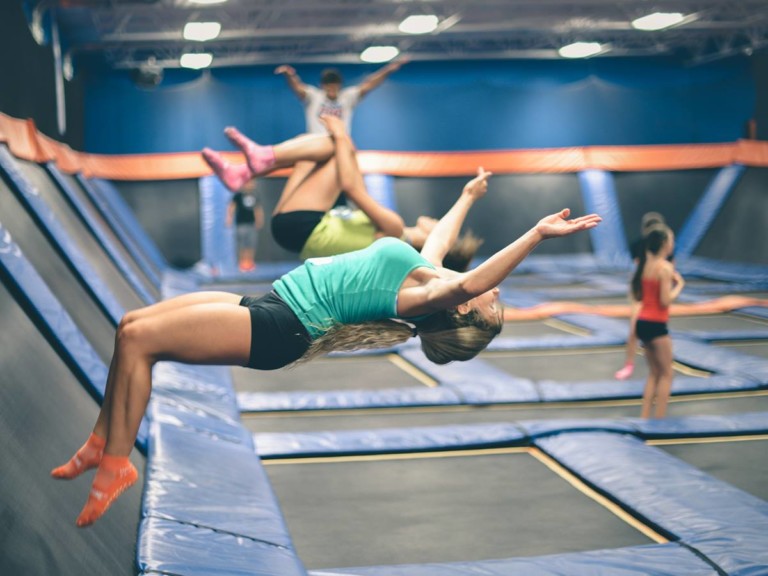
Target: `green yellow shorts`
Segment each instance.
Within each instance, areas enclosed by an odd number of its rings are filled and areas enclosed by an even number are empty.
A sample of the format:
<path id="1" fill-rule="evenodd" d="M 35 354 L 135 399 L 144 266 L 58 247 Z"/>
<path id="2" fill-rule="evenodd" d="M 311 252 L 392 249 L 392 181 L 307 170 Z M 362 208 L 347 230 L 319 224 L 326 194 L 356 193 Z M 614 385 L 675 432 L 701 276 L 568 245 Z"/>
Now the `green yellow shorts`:
<path id="1" fill-rule="evenodd" d="M 311 233 L 300 252 L 300 259 L 331 256 L 366 248 L 376 240 L 376 228 L 368 217 L 361 210 L 334 209 L 326 213 Z"/>

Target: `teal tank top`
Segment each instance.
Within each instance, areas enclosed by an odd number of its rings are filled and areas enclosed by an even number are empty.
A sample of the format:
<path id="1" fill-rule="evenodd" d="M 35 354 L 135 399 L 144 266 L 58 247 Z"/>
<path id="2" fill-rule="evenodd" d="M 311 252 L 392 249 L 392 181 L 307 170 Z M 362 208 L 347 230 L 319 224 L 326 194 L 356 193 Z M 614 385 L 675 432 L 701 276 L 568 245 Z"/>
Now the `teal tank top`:
<path id="1" fill-rule="evenodd" d="M 287 304 L 297 316 L 313 339 L 323 334 L 333 325 L 339 323 L 348 324 L 397 317 L 397 295 L 403 282 L 411 271 L 419 267 L 436 268 L 409 245 L 397 239 L 388 237 L 380 239 L 364 249 L 336 256 L 310 259 L 275 282 L 274 290 Z"/>

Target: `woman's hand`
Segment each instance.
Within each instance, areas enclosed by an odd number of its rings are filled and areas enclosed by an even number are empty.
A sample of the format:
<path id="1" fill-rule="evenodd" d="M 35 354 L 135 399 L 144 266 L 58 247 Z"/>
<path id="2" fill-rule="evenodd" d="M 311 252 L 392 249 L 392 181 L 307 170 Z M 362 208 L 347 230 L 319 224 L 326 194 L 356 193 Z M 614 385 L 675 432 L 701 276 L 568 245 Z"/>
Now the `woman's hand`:
<path id="1" fill-rule="evenodd" d="M 327 114 L 322 114 L 319 118 L 320 122 L 325 126 L 328 132 L 332 137 L 337 138 L 346 137 L 346 127 L 343 121 L 339 117 Z"/>
<path id="2" fill-rule="evenodd" d="M 478 167 L 477 176 L 466 184 L 462 192 L 475 200 L 482 198 L 487 191 L 488 185 L 487 179 L 493 174 L 491 172 L 485 171 L 483 167 Z"/>
<path id="3" fill-rule="evenodd" d="M 569 220 L 566 220 L 570 214 L 570 209 L 566 208 L 559 212 L 546 217 L 540 220 L 535 227 L 536 232 L 540 234 L 543 239 L 549 238 L 566 236 L 576 232 L 593 228 L 597 226 L 603 219 L 597 214 L 592 214 Z"/>

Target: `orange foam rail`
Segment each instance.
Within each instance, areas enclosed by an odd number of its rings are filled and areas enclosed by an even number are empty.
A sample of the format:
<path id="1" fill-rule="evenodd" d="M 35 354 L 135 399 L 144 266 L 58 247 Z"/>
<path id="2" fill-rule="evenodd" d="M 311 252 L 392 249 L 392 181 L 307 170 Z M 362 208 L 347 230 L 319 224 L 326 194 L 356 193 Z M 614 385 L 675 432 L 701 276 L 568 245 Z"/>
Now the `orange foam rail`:
<path id="1" fill-rule="evenodd" d="M 478 165 L 497 174 L 571 173 L 591 169 L 614 171 L 650 171 L 713 168 L 736 164 L 758 167 L 768 167 L 768 141 L 740 140 L 732 143 L 635 146 L 595 146 L 525 150 L 509 150 L 450 152 L 406 152 L 360 151 L 358 157 L 363 172 L 406 177 L 435 177 L 468 176 L 475 175 Z M 32 120 L 20 120 L 0 113 L 0 142 L 5 142 L 16 157 L 37 162 L 55 162 L 64 173 L 81 173 L 88 177 L 98 177 L 113 180 L 167 180 L 197 178 L 211 173 L 198 152 L 121 155 L 104 155 L 79 152 L 39 132 Z M 226 151 L 225 156 L 232 162 L 243 162 L 242 154 Z M 285 175 L 285 170 L 274 175 Z"/>

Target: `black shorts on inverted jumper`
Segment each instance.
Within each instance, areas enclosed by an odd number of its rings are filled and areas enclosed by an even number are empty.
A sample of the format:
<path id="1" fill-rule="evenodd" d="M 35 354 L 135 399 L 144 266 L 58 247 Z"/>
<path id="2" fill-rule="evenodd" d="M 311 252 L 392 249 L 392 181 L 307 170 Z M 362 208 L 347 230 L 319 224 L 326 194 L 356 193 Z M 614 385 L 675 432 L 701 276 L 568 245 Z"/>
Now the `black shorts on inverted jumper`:
<path id="1" fill-rule="evenodd" d="M 271 229 L 272 235 L 277 244 L 287 250 L 298 253 L 302 250 L 307 240 L 326 213 L 321 211 L 292 211 L 273 215 L 271 219 Z"/>
<path id="2" fill-rule="evenodd" d="M 649 342 L 657 338 L 668 335 L 668 331 L 667 324 L 663 322 L 659 322 L 642 320 L 637 320 L 636 323 L 635 332 L 639 340 L 643 342 Z"/>
<path id="3" fill-rule="evenodd" d="M 292 310 L 274 291 L 262 297 L 245 296 L 240 300 L 240 305 L 248 308 L 251 316 L 251 343 L 248 367 L 260 370 L 275 370 L 287 365 L 302 357 L 310 345 L 311 341 L 306 329 Z"/>

